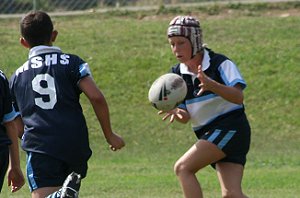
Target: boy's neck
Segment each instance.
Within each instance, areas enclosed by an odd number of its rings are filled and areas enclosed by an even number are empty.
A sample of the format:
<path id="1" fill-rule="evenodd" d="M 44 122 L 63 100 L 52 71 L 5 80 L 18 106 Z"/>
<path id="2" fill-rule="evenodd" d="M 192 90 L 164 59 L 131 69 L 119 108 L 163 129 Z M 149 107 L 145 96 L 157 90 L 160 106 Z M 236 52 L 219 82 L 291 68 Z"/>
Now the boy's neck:
<path id="1" fill-rule="evenodd" d="M 204 53 L 202 52 L 197 53 L 192 59 L 191 59 L 184 64 L 189 68 L 189 71 L 194 73 L 198 73 L 198 67 L 201 63 L 202 65 L 203 55 Z"/>

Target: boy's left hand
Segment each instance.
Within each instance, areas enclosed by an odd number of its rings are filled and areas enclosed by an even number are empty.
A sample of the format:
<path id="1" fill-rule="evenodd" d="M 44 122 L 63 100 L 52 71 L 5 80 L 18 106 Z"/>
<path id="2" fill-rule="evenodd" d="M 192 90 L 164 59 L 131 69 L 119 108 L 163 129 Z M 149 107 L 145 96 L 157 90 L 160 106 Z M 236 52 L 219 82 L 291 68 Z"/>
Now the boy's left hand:
<path id="1" fill-rule="evenodd" d="M 8 186 L 11 186 L 11 192 L 15 192 L 21 189 L 24 184 L 25 184 L 25 180 L 22 172 L 20 168 L 9 168 L 8 173 Z"/>
<path id="2" fill-rule="evenodd" d="M 212 85 L 213 80 L 206 75 L 203 71 L 202 69 L 202 65 L 199 65 L 198 68 L 198 72 L 197 77 L 201 83 L 199 84 L 200 90 L 197 94 L 198 96 L 202 94 L 204 92 L 208 90 L 210 90 L 210 89 Z"/>

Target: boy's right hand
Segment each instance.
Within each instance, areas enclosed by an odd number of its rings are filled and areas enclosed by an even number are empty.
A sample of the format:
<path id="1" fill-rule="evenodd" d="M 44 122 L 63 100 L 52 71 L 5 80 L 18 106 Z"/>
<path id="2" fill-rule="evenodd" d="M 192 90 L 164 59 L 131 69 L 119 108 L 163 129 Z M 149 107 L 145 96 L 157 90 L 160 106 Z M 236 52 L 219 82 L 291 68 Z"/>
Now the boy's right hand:
<path id="1" fill-rule="evenodd" d="M 120 136 L 117 134 L 113 132 L 112 132 L 110 136 L 106 137 L 106 139 L 109 145 L 110 145 L 110 149 L 113 151 L 116 151 L 120 149 L 125 146 L 125 143 L 121 136 Z"/>
<path id="2" fill-rule="evenodd" d="M 175 110 L 177 109 L 174 109 L 167 112 L 161 111 L 158 112 L 159 115 L 166 113 L 165 114 L 162 119 L 164 121 L 169 117 L 170 117 L 170 121 L 168 122 L 172 123 L 175 119 L 177 117 L 180 119 L 182 119 L 182 115 Z"/>
<path id="3" fill-rule="evenodd" d="M 181 123 L 187 123 L 190 118 L 190 117 L 187 111 L 182 109 L 176 108 L 174 109 L 166 112 L 164 111 L 160 111 L 159 110 L 158 115 L 165 114 L 162 119 L 164 121 L 168 118 L 170 118 L 169 123 L 173 123 L 174 121 L 175 120 L 176 120 Z"/>

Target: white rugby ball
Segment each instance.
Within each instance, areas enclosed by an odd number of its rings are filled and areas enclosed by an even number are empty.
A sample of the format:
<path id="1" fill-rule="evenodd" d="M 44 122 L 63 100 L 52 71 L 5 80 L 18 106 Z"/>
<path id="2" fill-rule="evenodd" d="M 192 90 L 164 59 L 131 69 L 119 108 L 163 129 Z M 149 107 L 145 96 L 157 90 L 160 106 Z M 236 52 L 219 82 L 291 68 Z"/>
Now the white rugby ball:
<path id="1" fill-rule="evenodd" d="M 185 82 L 181 76 L 174 73 L 168 73 L 161 76 L 154 81 L 149 90 L 148 97 L 149 100 L 154 107 L 159 110 L 168 111 L 173 109 L 177 107 L 184 99 L 187 93 L 187 87 Z"/>

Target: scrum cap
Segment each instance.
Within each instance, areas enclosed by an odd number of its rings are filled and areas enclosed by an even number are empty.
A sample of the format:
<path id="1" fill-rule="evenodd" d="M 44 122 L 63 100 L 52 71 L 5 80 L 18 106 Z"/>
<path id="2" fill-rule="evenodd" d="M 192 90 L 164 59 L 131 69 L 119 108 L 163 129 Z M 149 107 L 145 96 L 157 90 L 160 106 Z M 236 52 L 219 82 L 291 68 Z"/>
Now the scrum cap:
<path id="1" fill-rule="evenodd" d="M 191 42 L 192 48 L 192 57 L 193 57 L 197 54 L 195 53 L 202 51 L 203 49 L 202 33 L 202 29 L 200 28 L 200 24 L 198 20 L 191 16 L 176 16 L 176 17 L 172 19 L 169 25 L 167 32 L 168 37 L 177 36 L 182 36 L 187 38 Z"/>

